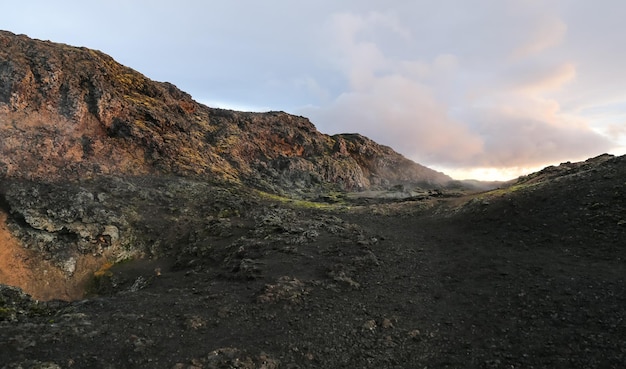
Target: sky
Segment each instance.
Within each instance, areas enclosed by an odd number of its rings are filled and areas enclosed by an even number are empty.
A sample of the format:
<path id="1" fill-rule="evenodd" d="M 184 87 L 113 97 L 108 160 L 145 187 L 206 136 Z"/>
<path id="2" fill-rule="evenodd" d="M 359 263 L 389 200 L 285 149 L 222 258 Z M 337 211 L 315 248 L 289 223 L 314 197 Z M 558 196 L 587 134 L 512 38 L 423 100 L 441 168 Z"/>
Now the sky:
<path id="1" fill-rule="evenodd" d="M 626 155 L 626 1 L 620 0 L 341 0 L 244 0 L 210 1 L 180 0 L 35 1 L 23 0 L 4 3 L 0 12 L 0 28 L 39 39 L 98 49 L 154 80 L 171 82 L 208 106 L 251 111 L 280 110 L 309 118 L 323 134 L 359 133 L 393 148 L 408 158 L 459 179 L 506 180 L 561 162 L 582 160 L 605 153 Z"/>

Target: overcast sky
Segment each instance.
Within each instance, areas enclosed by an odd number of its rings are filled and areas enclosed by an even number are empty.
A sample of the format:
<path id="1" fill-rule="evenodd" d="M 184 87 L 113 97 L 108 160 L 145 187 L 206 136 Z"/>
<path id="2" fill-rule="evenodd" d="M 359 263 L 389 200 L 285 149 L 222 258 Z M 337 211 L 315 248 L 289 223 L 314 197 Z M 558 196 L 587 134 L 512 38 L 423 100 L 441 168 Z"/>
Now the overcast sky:
<path id="1" fill-rule="evenodd" d="M 3 3 L 0 12 L 0 28 L 36 38 L 98 49 L 154 80 L 171 82 L 209 106 L 255 111 L 280 110 L 308 117 L 324 133 L 358 132 L 395 149 L 416 162 L 441 170 L 459 179 L 469 177 L 509 179 L 547 165 L 579 160 L 605 153 L 626 154 L 626 0 L 405 0 L 390 1 L 350 0 L 244 0 L 210 1 L 179 0 L 35 1 L 23 0 Z"/>

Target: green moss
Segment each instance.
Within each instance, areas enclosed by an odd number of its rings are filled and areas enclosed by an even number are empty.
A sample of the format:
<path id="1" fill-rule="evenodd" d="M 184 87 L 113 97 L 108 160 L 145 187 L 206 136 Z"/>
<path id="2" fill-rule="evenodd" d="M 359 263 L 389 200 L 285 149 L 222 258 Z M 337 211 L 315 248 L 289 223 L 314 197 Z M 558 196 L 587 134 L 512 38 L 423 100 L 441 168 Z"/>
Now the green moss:
<path id="1" fill-rule="evenodd" d="M 13 307 L 13 309 L 5 307 L 0 307 L 0 321 L 5 320 L 11 320 L 15 317 L 16 313 L 15 309 Z"/>
<path id="2" fill-rule="evenodd" d="M 147 108 L 152 108 L 158 105 L 159 104 L 157 100 L 155 99 L 142 94 L 133 93 L 132 95 L 124 95 L 124 99 L 133 103 L 137 105 L 141 105 Z"/>
<path id="3" fill-rule="evenodd" d="M 223 209 L 219 211 L 217 215 L 218 218 L 222 218 L 239 217 L 240 215 L 239 210 L 235 209 Z"/>
<path id="4" fill-rule="evenodd" d="M 503 188 L 499 188 L 484 192 L 477 195 L 476 198 L 481 200 L 489 198 L 500 197 L 529 189 L 538 185 L 537 183 L 529 184 L 523 183 L 519 183 L 521 184 L 516 184 L 508 186 Z"/>
<path id="5" fill-rule="evenodd" d="M 19 315 L 26 315 L 31 317 L 38 316 L 46 316 L 51 314 L 50 310 L 45 304 L 40 304 L 36 301 L 29 301 L 26 306 L 19 307 L 19 305 L 15 306 L 0 306 L 0 321 L 7 320 L 12 321 L 16 320 Z"/>
<path id="6" fill-rule="evenodd" d="M 278 195 L 265 192 L 264 191 L 256 190 L 256 194 L 263 199 L 272 201 L 291 206 L 296 208 L 309 209 L 329 210 L 350 209 L 343 201 L 339 201 L 331 203 L 325 202 L 319 202 L 307 200 L 299 199 L 294 199 L 283 196 Z"/>
<path id="7" fill-rule="evenodd" d="M 31 305 L 30 305 L 28 313 L 31 315 L 42 316 L 46 315 L 50 315 L 50 309 L 46 306 L 41 304 L 35 303 Z"/>

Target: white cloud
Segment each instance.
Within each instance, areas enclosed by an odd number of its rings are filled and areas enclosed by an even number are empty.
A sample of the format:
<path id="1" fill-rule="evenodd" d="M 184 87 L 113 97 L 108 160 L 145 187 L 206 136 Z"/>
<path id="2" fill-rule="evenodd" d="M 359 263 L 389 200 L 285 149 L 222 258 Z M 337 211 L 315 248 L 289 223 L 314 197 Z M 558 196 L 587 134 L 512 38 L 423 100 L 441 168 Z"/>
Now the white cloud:
<path id="1" fill-rule="evenodd" d="M 518 43 L 502 48 L 493 60 L 482 58 L 482 64 L 464 54 L 442 53 L 429 60 L 418 57 L 407 58 L 386 50 L 385 46 L 369 35 L 386 33 L 390 43 L 414 42 L 416 32 L 406 24 L 398 24 L 398 18 L 385 14 L 342 14 L 333 16 L 334 51 L 341 62 L 337 66 L 349 83 L 344 91 L 327 105 L 302 109 L 322 130 L 330 132 L 359 132 L 390 146 L 418 162 L 445 168 L 481 168 L 482 172 L 517 168 L 508 172 L 564 160 L 584 159 L 604 151 L 612 145 L 607 138 L 595 132 L 583 118 L 562 109 L 555 95 L 564 91 L 577 77 L 576 62 L 564 58 L 544 57 L 560 45 L 566 35 L 567 26 L 561 19 L 533 12 L 531 8 L 517 24 L 523 23 L 525 32 L 520 36 L 519 29 L 481 30 L 477 33 L 500 32 L 497 39 L 504 45 L 507 38 Z M 477 56 L 493 46 L 475 43 Z M 478 40 L 469 33 L 468 38 L 472 43 Z"/>
<path id="2" fill-rule="evenodd" d="M 297 78 L 292 83 L 298 88 L 302 88 L 306 90 L 309 94 L 317 98 L 317 100 L 325 103 L 329 101 L 330 97 L 330 92 L 320 84 L 317 80 L 309 76 Z"/>
<path id="3" fill-rule="evenodd" d="M 576 76 L 576 69 L 573 63 L 569 62 L 565 62 L 555 66 L 540 66 L 524 71 L 520 71 L 510 78 L 513 80 L 512 88 L 517 89 L 529 95 L 539 95 L 544 93 L 557 91 L 563 88 L 566 83 L 573 81 Z"/>
<path id="4" fill-rule="evenodd" d="M 524 43 L 516 47 L 513 51 L 511 55 L 513 59 L 518 59 L 532 56 L 552 47 L 556 46 L 562 42 L 567 32 L 567 26 L 561 19 L 557 18 L 540 17 L 529 26 L 530 32 L 526 35 L 527 39 Z"/>
<path id="5" fill-rule="evenodd" d="M 480 168 L 484 172 L 525 168 L 596 155 L 605 151 L 626 152 L 626 139 L 623 135 L 626 69 L 626 24 L 623 20 L 626 2 L 613 1 L 601 3 L 564 0 L 444 0 L 435 2 L 424 0 L 384 2 L 369 0 L 295 2 L 286 0 L 209 2 L 191 1 L 114 1 L 95 3 L 69 0 L 51 5 L 50 1 L 36 0 L 3 4 L 0 21 L 8 30 L 40 38 L 99 49 L 153 79 L 170 81 L 195 96 L 221 106 L 251 110 L 284 110 L 306 115 L 324 132 L 359 132 L 394 148 L 418 162 L 454 170 Z"/>
<path id="6" fill-rule="evenodd" d="M 432 97 L 431 92 L 426 86 L 399 75 L 372 77 L 367 89 L 357 89 L 341 95 L 329 106 L 322 108 L 310 108 L 303 111 L 324 130 L 332 133 L 349 132 L 358 132 L 370 137 L 374 137 L 381 143 L 391 146 L 408 156 L 437 161 L 446 161 L 455 162 L 478 153 L 482 150 L 482 139 L 471 133 L 461 124 L 448 116 L 444 107 Z"/>
<path id="7" fill-rule="evenodd" d="M 342 92 L 330 105 L 314 108 L 305 108 L 300 112 L 309 116 L 324 131 L 333 133 L 346 132 L 358 132 L 391 146 L 409 156 L 448 161 L 454 161 L 475 155 L 481 150 L 481 139 L 467 130 L 462 124 L 449 117 L 445 106 L 434 97 L 434 90 L 420 80 L 433 81 L 455 69 L 459 63 L 454 55 L 442 54 L 430 63 L 418 60 L 397 60 L 386 56 L 377 44 L 362 38 L 364 34 L 388 30 L 402 38 L 409 38 L 410 33 L 399 26 L 395 17 L 374 13 L 363 16 L 348 14 L 334 15 L 332 24 L 336 34 L 342 62 L 339 66 L 349 81 L 348 91 Z"/>

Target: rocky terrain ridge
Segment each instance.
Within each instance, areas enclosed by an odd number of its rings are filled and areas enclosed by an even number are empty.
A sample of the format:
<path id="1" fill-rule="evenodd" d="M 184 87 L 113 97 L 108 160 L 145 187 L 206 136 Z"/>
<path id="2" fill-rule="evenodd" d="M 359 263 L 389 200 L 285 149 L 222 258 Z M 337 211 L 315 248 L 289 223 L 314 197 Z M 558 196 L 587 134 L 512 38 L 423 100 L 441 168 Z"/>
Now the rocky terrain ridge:
<path id="1" fill-rule="evenodd" d="M 90 178 L 105 174 L 141 175 L 150 174 L 172 174 L 245 183 L 263 189 L 296 195 L 322 189 L 358 190 L 389 187 L 400 184 L 430 188 L 444 186 L 451 178 L 412 162 L 390 149 L 357 134 L 329 136 L 320 133 L 308 119 L 280 112 L 248 113 L 210 108 L 198 103 L 171 84 L 152 81 L 138 72 L 119 64 L 103 52 L 33 39 L 2 31 L 0 37 L 0 176 L 46 180 Z"/>
<path id="2" fill-rule="evenodd" d="M 159 227 L 181 222 L 178 216 L 162 212 L 162 207 L 177 208 L 183 203 L 190 205 L 215 192 L 216 184 L 233 188 L 249 187 L 292 197 L 325 198 L 333 191 L 381 190 L 400 185 L 411 189 L 441 187 L 450 182 L 450 178 L 406 159 L 388 147 L 382 146 L 358 134 L 328 136 L 318 132 L 308 119 L 280 112 L 248 113 L 210 108 L 198 103 L 171 84 L 151 81 L 140 73 L 119 64 L 102 52 L 39 40 L 2 31 L 0 38 L 0 215 L 4 221 L 0 234 L 5 243 L 4 262 L 0 272 L 0 282 L 19 285 L 38 298 L 74 299 L 81 296 L 92 273 L 110 260 L 120 260 L 156 252 L 149 242 L 164 242 L 146 239 L 143 229 L 159 218 Z M 32 270 L 47 270 L 47 278 L 41 279 Z M 180 242 L 186 237 L 184 233 L 173 241 Z M 153 189 L 152 182 L 162 185 Z"/>

